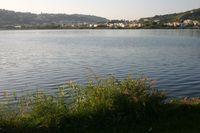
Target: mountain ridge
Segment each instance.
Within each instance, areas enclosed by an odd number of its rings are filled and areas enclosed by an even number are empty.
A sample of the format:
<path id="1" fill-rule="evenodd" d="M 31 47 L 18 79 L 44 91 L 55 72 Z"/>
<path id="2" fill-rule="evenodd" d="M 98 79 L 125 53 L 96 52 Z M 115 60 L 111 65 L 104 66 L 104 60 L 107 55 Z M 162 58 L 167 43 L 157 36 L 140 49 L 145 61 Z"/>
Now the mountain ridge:
<path id="1" fill-rule="evenodd" d="M 107 28 L 125 28 L 175 28 L 179 27 L 180 28 L 200 28 L 200 8 L 196 9 L 195 9 L 183 12 L 161 15 L 155 15 L 154 17 L 150 17 L 142 18 L 138 20 L 110 20 L 106 18 L 93 15 L 75 14 L 71 14 L 59 13 L 55 14 L 51 13 L 42 13 L 38 14 L 29 12 L 17 12 L 9 10 L 1 9 L 0 10 L 0 28 L 3 29 L 60 29 L 91 28 L 93 29 L 98 28 L 102 28 L 100 29 Z"/>
<path id="2" fill-rule="evenodd" d="M 83 22 L 90 23 L 107 22 L 108 20 L 108 19 L 101 17 L 93 15 L 74 14 L 65 14 L 57 13 L 59 14 L 47 13 L 43 13 L 39 14 L 27 12 L 17 12 L 9 10 L 1 9 L 0 10 L 0 26 L 17 25 L 35 25 L 40 24 L 38 25 L 45 24 L 53 24 L 51 23 L 57 24 L 66 23 L 64 24 L 81 23 L 85 23 Z"/>
<path id="3" fill-rule="evenodd" d="M 169 14 L 161 15 L 155 15 L 154 17 L 150 17 L 142 18 L 138 21 L 145 21 L 147 19 L 151 21 L 154 21 L 159 20 L 161 22 L 169 22 L 178 21 L 182 21 L 187 19 L 196 20 L 200 21 L 200 8 L 196 9 L 195 9 L 183 12 Z"/>

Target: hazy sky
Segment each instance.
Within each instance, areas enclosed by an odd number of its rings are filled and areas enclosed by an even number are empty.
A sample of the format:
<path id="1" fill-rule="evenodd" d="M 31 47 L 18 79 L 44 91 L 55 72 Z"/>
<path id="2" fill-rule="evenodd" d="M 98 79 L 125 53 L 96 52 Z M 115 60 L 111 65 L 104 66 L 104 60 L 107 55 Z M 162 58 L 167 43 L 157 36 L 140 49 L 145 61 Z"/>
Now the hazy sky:
<path id="1" fill-rule="evenodd" d="M 184 11 L 196 8 L 200 8 L 200 0 L 0 0 L 0 8 L 2 9 L 6 9 L 18 11 L 25 11 L 37 13 L 43 12 L 44 13 L 63 13 L 72 14 L 76 13 L 81 14 L 85 14 L 96 15 L 106 17 L 110 19 L 137 19 L 141 17 L 153 16 L 156 15 Z"/>

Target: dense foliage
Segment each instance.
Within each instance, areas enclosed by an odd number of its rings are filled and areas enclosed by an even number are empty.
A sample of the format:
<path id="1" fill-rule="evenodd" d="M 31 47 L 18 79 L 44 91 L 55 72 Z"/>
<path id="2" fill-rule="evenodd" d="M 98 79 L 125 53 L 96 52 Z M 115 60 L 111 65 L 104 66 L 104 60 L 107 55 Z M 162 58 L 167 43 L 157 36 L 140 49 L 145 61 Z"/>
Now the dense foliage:
<path id="1" fill-rule="evenodd" d="M 59 92 L 54 94 L 49 94 L 42 92 L 37 92 L 34 94 L 23 96 L 17 98 L 16 94 L 12 96 L 16 104 L 9 104 L 9 102 L 1 103 L 0 122 L 0 131 L 3 132 L 117 132 L 152 133 L 159 132 L 166 133 L 170 132 L 185 133 L 197 133 L 200 129 L 200 100 L 198 99 L 168 100 L 163 93 L 158 91 L 153 87 L 155 82 L 148 79 L 149 78 L 144 77 L 136 79 L 132 79 L 130 76 L 123 80 L 117 80 L 115 77 L 111 76 L 109 78 L 103 79 L 94 78 L 97 79 L 90 81 L 85 85 L 80 85 L 70 82 L 59 88 Z M 4 97 L 8 96 L 6 93 Z"/>

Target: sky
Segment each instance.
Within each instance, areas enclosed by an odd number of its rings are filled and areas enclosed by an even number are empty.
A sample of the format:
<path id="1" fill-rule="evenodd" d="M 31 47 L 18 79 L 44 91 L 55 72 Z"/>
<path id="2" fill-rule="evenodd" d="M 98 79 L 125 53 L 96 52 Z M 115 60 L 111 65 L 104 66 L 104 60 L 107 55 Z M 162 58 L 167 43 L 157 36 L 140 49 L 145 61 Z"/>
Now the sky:
<path id="1" fill-rule="evenodd" d="M 200 8 L 200 0 L 0 0 L 0 9 L 4 9 L 18 11 L 38 13 L 55 13 L 78 14 L 82 14 L 95 15 L 105 17 L 109 19 L 130 19 L 128 20 L 138 19 L 144 17 L 150 17 L 156 15 L 160 15 L 165 14 L 185 11 L 193 9 Z"/>

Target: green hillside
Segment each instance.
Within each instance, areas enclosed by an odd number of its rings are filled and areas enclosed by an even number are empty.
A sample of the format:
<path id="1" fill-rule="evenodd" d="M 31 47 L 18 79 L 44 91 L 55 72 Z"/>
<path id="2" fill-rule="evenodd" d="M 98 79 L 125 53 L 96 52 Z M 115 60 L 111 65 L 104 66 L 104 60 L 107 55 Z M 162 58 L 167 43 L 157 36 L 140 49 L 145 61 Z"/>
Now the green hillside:
<path id="1" fill-rule="evenodd" d="M 182 21 L 187 19 L 196 20 L 200 21 L 200 8 L 198 9 L 196 9 L 180 13 L 169 14 L 165 15 L 157 15 L 153 17 L 145 18 L 140 19 L 141 22 L 145 21 L 147 19 L 151 21 L 154 21 L 159 20 L 161 22 L 171 22 L 178 21 Z"/>
<path id="2" fill-rule="evenodd" d="M 4 10 L 0 9 L 0 27 L 11 25 L 35 25 L 50 24 L 54 23 L 55 24 L 61 24 L 82 23 L 86 22 L 87 23 L 92 23 L 105 22 L 109 21 L 105 18 L 96 16 L 88 15 L 74 14 L 70 15 L 66 14 L 43 14 L 45 13 L 37 14 L 31 13 L 25 12 L 27 13 L 21 12 L 17 12 L 6 10 Z"/>

